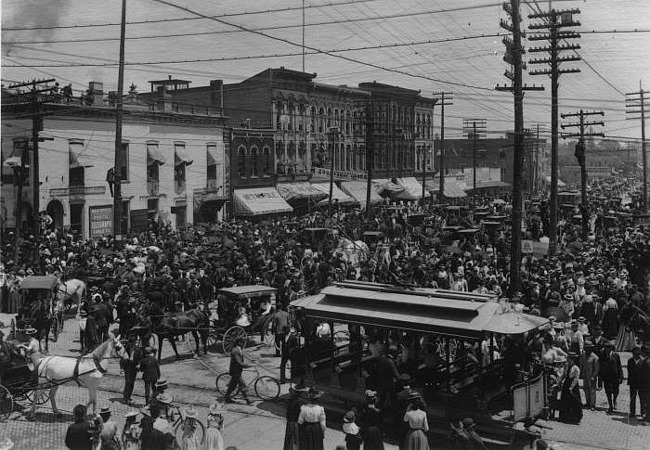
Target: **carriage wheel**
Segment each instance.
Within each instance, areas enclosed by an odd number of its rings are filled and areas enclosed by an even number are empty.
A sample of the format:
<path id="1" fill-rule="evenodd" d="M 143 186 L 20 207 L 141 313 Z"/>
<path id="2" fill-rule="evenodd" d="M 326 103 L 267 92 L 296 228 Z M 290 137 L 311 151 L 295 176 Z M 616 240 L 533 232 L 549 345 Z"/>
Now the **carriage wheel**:
<path id="1" fill-rule="evenodd" d="M 5 386 L 0 385 L 0 422 L 4 422 L 9 418 L 13 411 L 14 403 L 13 397 L 9 390 Z"/>
<path id="2" fill-rule="evenodd" d="M 26 397 L 30 403 L 35 401 L 36 405 L 43 405 L 49 401 L 49 389 L 37 389 L 26 392 Z"/>
<path id="3" fill-rule="evenodd" d="M 227 392 L 231 379 L 230 373 L 222 373 L 216 378 L 215 382 L 217 390 L 219 393 L 225 396 Z M 232 396 L 237 395 L 239 391 L 239 385 L 236 385 L 231 395 Z"/>
<path id="4" fill-rule="evenodd" d="M 225 353 L 230 353 L 236 342 L 240 338 L 246 341 L 248 340 L 247 332 L 243 328 L 239 326 L 232 326 L 224 333 L 223 342 L 223 348 Z M 246 343 L 245 341 L 244 347 L 246 347 Z"/>
<path id="5" fill-rule="evenodd" d="M 263 376 L 258 378 L 255 382 L 254 387 L 255 392 L 258 397 L 263 400 L 274 400 L 279 397 L 280 391 L 280 386 L 279 382 L 275 378 L 268 376 Z"/>

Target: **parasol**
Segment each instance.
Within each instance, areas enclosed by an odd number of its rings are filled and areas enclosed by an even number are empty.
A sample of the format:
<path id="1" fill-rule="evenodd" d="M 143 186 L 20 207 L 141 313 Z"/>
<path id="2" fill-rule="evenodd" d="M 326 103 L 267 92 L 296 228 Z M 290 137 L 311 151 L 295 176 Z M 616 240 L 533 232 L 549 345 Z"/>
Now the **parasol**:
<path id="1" fill-rule="evenodd" d="M 570 320 L 570 317 L 563 310 L 556 306 L 551 306 L 544 308 L 541 312 L 542 316 L 547 318 L 553 315 L 556 319 L 556 322 L 566 322 Z"/>

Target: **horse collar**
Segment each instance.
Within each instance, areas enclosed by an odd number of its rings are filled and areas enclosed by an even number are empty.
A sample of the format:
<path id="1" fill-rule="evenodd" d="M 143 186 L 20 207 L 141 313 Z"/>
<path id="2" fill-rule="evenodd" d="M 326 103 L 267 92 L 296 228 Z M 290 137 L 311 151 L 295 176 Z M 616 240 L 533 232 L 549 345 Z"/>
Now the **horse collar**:
<path id="1" fill-rule="evenodd" d="M 100 363 L 101 361 L 97 356 L 93 356 L 93 361 L 97 369 L 100 373 L 104 374 L 108 372 L 108 370 L 102 368 Z"/>

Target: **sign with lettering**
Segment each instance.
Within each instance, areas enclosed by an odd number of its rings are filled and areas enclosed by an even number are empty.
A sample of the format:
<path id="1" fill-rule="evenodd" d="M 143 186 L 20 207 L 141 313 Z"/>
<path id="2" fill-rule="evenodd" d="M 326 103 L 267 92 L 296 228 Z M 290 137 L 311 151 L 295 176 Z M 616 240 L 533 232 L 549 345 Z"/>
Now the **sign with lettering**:
<path id="1" fill-rule="evenodd" d="M 534 251 L 533 245 L 533 241 L 529 240 L 523 240 L 522 243 L 522 253 L 527 254 L 532 254 Z"/>
<path id="2" fill-rule="evenodd" d="M 99 238 L 113 234 L 113 205 L 104 205 L 102 206 L 95 206 L 89 207 L 89 234 L 91 238 Z"/>
<path id="3" fill-rule="evenodd" d="M 148 229 L 148 209 L 141 209 L 139 210 L 130 210 L 130 217 L 131 231 L 137 233 L 142 232 L 146 232 Z"/>

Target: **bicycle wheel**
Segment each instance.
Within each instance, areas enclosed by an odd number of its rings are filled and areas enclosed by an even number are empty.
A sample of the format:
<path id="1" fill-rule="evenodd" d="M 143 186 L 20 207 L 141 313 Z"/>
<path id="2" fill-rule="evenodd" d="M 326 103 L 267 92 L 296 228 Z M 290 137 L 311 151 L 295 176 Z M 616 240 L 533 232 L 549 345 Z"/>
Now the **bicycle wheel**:
<path id="1" fill-rule="evenodd" d="M 14 403 L 13 397 L 9 390 L 0 384 L 0 422 L 5 421 L 9 418 L 13 411 Z"/>
<path id="2" fill-rule="evenodd" d="M 198 419 L 194 419 L 196 425 L 195 430 L 195 434 L 196 432 L 198 436 L 202 447 L 205 441 L 205 437 L 206 433 L 204 424 Z M 187 419 L 183 420 L 178 420 L 174 427 L 174 434 L 178 442 L 183 442 L 184 429 L 183 425 Z"/>
<path id="3" fill-rule="evenodd" d="M 274 400 L 279 397 L 280 391 L 280 386 L 279 382 L 275 378 L 268 376 L 261 376 L 255 381 L 254 388 L 256 395 L 263 400 Z"/>
<path id="4" fill-rule="evenodd" d="M 229 373 L 222 373 L 217 377 L 215 382 L 217 390 L 219 393 L 225 396 L 228 390 L 228 387 L 232 378 Z M 231 394 L 232 396 L 236 395 L 239 391 L 239 386 L 236 384 L 235 388 Z"/>

